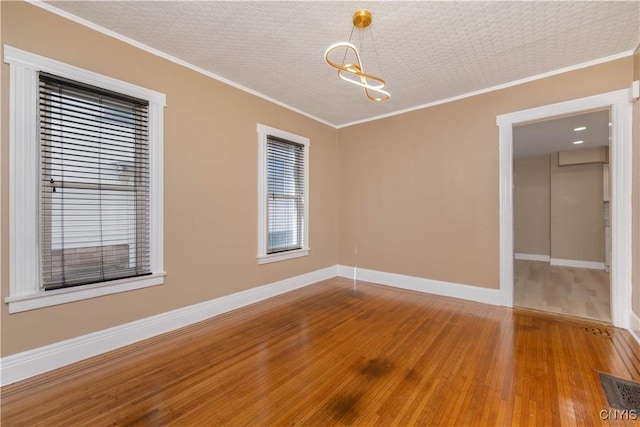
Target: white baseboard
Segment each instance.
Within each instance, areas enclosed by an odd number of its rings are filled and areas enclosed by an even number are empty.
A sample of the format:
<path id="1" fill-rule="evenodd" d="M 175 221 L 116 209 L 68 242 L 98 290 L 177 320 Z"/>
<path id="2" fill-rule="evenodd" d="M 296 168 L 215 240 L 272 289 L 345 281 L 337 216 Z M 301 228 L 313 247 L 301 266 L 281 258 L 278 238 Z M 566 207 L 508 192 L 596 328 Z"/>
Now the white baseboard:
<path id="1" fill-rule="evenodd" d="M 338 271 L 335 265 L 326 268 L 215 299 L 164 313 L 96 332 L 2 358 L 0 362 L 0 385 L 6 385 L 91 357 L 164 333 L 207 319 L 226 312 L 336 276 Z"/>
<path id="2" fill-rule="evenodd" d="M 571 267 L 580 268 L 594 269 L 599 270 L 604 270 L 605 267 L 604 262 L 597 262 L 576 260 L 560 259 L 555 258 L 551 258 L 550 263 L 551 265 Z"/>
<path id="3" fill-rule="evenodd" d="M 527 260 L 531 261 L 550 262 L 550 256 L 548 255 L 531 254 L 523 253 L 514 253 L 514 258 L 517 260 Z"/>
<path id="4" fill-rule="evenodd" d="M 551 265 L 591 269 L 604 270 L 605 266 L 604 262 L 583 261 L 579 260 L 573 260 L 553 258 L 547 255 L 530 254 L 522 253 L 514 253 L 514 258 L 517 260 L 524 260 L 545 262 L 549 262 Z"/>
<path id="5" fill-rule="evenodd" d="M 337 275 L 340 277 L 351 279 L 355 279 L 356 268 L 354 267 L 350 267 L 341 265 L 337 265 Z"/>
<path id="6" fill-rule="evenodd" d="M 392 273 L 383 272 L 361 268 L 357 268 L 357 280 L 375 283 L 393 287 L 412 290 L 427 293 L 495 305 L 503 305 L 503 299 L 500 290 L 434 280 Z M 338 276 L 347 278 L 354 279 L 356 272 L 354 267 L 338 265 Z"/>
<path id="7" fill-rule="evenodd" d="M 629 327 L 628 329 L 631 334 L 635 339 L 638 344 L 640 344 L 640 317 L 637 316 L 632 310 L 631 312 L 629 320 Z"/>

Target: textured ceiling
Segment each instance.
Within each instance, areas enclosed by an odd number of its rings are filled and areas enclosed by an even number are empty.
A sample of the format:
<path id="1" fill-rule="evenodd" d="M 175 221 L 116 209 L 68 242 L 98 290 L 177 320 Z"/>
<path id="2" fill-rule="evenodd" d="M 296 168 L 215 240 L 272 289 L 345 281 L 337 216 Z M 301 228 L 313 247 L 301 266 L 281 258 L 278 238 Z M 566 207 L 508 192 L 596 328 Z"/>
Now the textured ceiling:
<path id="1" fill-rule="evenodd" d="M 603 110 L 575 115 L 515 126 L 513 131 L 514 151 L 514 158 L 532 157 L 546 155 L 561 151 L 569 151 L 586 148 L 605 146 L 609 145 L 610 127 L 610 115 L 609 110 Z M 573 141 L 582 140 L 582 144 L 574 145 Z M 580 127 L 585 127 L 586 129 L 577 131 L 573 130 Z"/>
<path id="2" fill-rule="evenodd" d="M 317 1 L 291 2 L 271 1 L 193 2 L 155 1 L 68 2 L 55 1 L 52 6 L 144 44 L 333 125 L 338 126 L 390 114 L 522 79 L 633 50 L 640 39 L 640 2 L 461 2 L 349 1 L 333 2 Z M 376 49 L 366 33 L 361 53 L 365 71 L 383 76 L 392 97 L 387 103 L 376 103 L 366 100 L 360 88 L 341 81 L 323 59 L 325 49 L 335 42 L 348 40 L 352 28 L 351 15 L 358 8 L 369 8 L 373 14 L 372 30 Z"/>

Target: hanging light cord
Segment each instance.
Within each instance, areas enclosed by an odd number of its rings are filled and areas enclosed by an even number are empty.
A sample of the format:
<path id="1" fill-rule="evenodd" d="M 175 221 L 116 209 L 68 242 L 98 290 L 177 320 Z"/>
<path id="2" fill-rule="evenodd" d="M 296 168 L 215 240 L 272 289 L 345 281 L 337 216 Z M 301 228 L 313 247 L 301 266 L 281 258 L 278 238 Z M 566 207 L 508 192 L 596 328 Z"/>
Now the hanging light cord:
<path id="1" fill-rule="evenodd" d="M 374 49 L 375 54 L 376 58 L 380 72 L 381 75 L 385 75 L 384 74 L 379 57 L 373 33 L 373 31 L 371 31 L 370 34 L 371 34 L 371 38 Z"/>
<path id="2" fill-rule="evenodd" d="M 349 43 L 351 43 L 352 38 L 355 27 L 355 26 L 352 25 L 352 27 L 349 39 Z M 342 66 L 346 65 L 345 64 L 347 54 L 347 50 L 345 50 L 344 56 L 342 62 Z"/>

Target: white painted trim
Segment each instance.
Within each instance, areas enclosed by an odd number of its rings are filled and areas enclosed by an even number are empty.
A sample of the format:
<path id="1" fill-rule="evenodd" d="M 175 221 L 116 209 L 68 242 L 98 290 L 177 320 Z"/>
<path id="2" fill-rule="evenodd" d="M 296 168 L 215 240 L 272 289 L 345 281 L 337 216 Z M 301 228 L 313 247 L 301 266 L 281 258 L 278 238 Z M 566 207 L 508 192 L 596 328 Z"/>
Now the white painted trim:
<path id="1" fill-rule="evenodd" d="M 310 174 L 309 167 L 310 147 L 311 143 L 309 138 L 301 136 L 285 131 L 258 123 L 257 125 L 258 141 L 258 230 L 257 242 L 258 244 L 257 254 L 258 264 L 264 264 L 274 262 L 305 256 L 307 256 L 310 250 L 309 245 L 309 178 Z M 267 135 L 272 135 L 304 146 L 304 214 L 303 247 L 299 250 L 285 252 L 273 254 L 267 254 L 267 172 L 266 168 L 267 158 Z"/>
<path id="2" fill-rule="evenodd" d="M 273 254 L 262 256 L 257 256 L 258 264 L 264 264 L 286 260 L 301 257 L 308 256 L 310 250 L 301 249 L 299 250 L 294 250 L 281 253 Z"/>
<path id="3" fill-rule="evenodd" d="M 57 76 L 66 78 L 113 91 L 142 99 L 147 100 L 151 103 L 166 106 L 166 95 L 152 90 L 78 67 L 46 57 L 16 48 L 8 45 L 4 45 L 4 62 L 11 64 L 17 64 L 38 71 L 44 71 L 55 74 Z"/>
<path id="4" fill-rule="evenodd" d="M 578 99 L 571 100 L 549 105 L 518 111 L 497 116 L 496 121 L 498 126 L 519 124 L 550 118 L 565 114 L 569 111 L 574 112 L 580 112 L 587 108 L 593 109 L 608 108 L 617 103 L 624 103 L 629 104 L 629 89 L 622 89 L 616 91 L 600 94 Z"/>
<path id="5" fill-rule="evenodd" d="M 513 146 L 512 142 L 513 130 L 511 125 L 500 126 L 499 133 L 499 207 L 500 235 L 499 239 L 500 245 L 499 249 L 500 259 L 500 290 L 503 298 L 502 304 L 508 307 L 512 307 L 514 299 L 514 271 L 513 254 L 514 254 L 513 219 Z"/>
<path id="6" fill-rule="evenodd" d="M 631 310 L 629 321 L 629 327 L 628 329 L 631 334 L 638 343 L 639 345 L 640 343 L 640 317 L 637 315 L 632 311 Z"/>
<path id="7" fill-rule="evenodd" d="M 38 75 L 34 69 L 19 62 L 11 61 L 11 49 L 5 49 L 5 62 L 9 63 L 10 82 L 9 91 L 9 213 L 9 281 L 10 295 L 15 296 L 27 295 L 40 288 L 39 274 L 38 227 L 38 215 L 39 149 L 37 143 L 37 123 Z"/>
<path id="8" fill-rule="evenodd" d="M 79 287 L 66 288 L 44 292 L 40 290 L 38 293 L 18 296 L 12 296 L 5 298 L 5 302 L 9 303 L 9 313 L 14 313 L 87 299 L 122 292 L 154 286 L 163 284 L 166 273 L 153 274 L 148 276 L 129 278 L 87 285 Z"/>
<path id="9" fill-rule="evenodd" d="M 629 50 L 616 54 L 594 60 L 536 75 L 475 91 L 424 104 L 369 118 L 342 124 L 334 126 L 338 129 L 394 116 L 447 103 L 511 87 L 542 79 L 564 73 L 569 72 L 628 57 L 633 55 L 633 51 Z"/>
<path id="10" fill-rule="evenodd" d="M 317 117 L 247 87 L 197 66 L 137 41 L 96 24 L 87 20 L 60 9 L 50 4 L 37 0 L 26 0 L 28 3 L 70 20 L 137 48 L 164 59 L 199 73 L 208 77 L 275 104 L 294 112 L 331 127 L 335 129 L 335 125 Z"/>
<path id="11" fill-rule="evenodd" d="M 368 282 L 426 293 L 494 305 L 502 305 L 502 297 L 499 290 L 435 280 L 393 273 L 377 271 L 368 269 L 358 268 L 358 280 Z M 338 276 L 351 279 L 355 277 L 355 268 L 347 266 L 338 265 Z"/>
<path id="12" fill-rule="evenodd" d="M 6 385 L 91 357 L 167 332 L 210 318 L 226 312 L 336 276 L 337 270 L 335 265 L 326 268 L 258 287 L 146 318 L 107 329 L 5 357 L 0 360 L 0 385 Z"/>
<path id="13" fill-rule="evenodd" d="M 259 123 L 257 125 L 257 130 L 258 134 L 267 135 L 271 134 L 271 135 L 307 146 L 310 146 L 310 139 L 293 133 Z"/>
<path id="14" fill-rule="evenodd" d="M 604 262 L 599 262 L 576 260 L 562 259 L 552 258 L 548 255 L 544 255 L 520 253 L 514 253 L 514 259 L 519 260 L 524 260 L 544 262 L 550 263 L 551 265 L 591 269 L 604 270 L 605 265 Z"/>
<path id="15" fill-rule="evenodd" d="M 150 211 L 149 226 L 150 265 L 153 273 L 160 273 L 165 274 L 164 263 L 164 119 L 164 104 L 149 104 L 149 172 L 150 176 L 149 189 L 149 207 Z"/>
<path id="16" fill-rule="evenodd" d="M 604 270 L 605 266 L 604 262 L 599 262 L 576 260 L 550 258 L 550 265 L 561 266 L 591 269 Z"/>
<path id="17" fill-rule="evenodd" d="M 9 278 L 9 296 L 3 300 L 9 304 L 9 312 L 13 313 L 120 292 L 162 284 L 165 275 L 163 261 L 163 117 L 166 98 L 164 94 L 39 55 L 4 45 L 4 60 L 10 66 L 9 145 L 10 158 L 9 163 Z M 38 122 L 38 74 L 41 70 L 58 76 L 149 101 L 149 164 L 151 176 L 150 185 L 150 256 L 152 275 L 86 286 L 69 288 L 62 291 L 41 292 L 39 237 L 39 190 L 40 174 Z"/>
<path id="18" fill-rule="evenodd" d="M 338 265 L 337 268 L 337 275 L 340 277 L 351 279 L 355 279 L 355 273 L 356 267 L 345 266 L 343 265 Z"/>
<path id="19" fill-rule="evenodd" d="M 612 121 L 610 153 L 611 187 L 612 258 L 611 273 L 611 308 L 613 325 L 627 329 L 631 307 L 631 266 L 632 249 L 631 245 L 632 155 L 631 148 L 632 110 L 630 100 L 630 88 L 502 115 L 496 117 L 499 128 L 500 218 L 500 288 L 507 306 L 513 306 L 513 214 L 512 191 L 513 174 L 512 167 L 512 150 L 513 142 L 512 129 L 514 125 L 562 115 L 603 108 L 610 108 Z"/>
<path id="20" fill-rule="evenodd" d="M 531 254 L 521 253 L 516 253 L 515 252 L 514 257 L 517 261 L 518 260 L 541 261 L 539 262 L 550 262 L 550 256 L 548 255 Z"/>
<path id="21" fill-rule="evenodd" d="M 612 292 L 611 299 L 613 324 L 620 327 L 628 328 L 629 315 L 632 311 L 632 202 L 633 195 L 632 186 L 633 155 L 632 150 L 632 104 L 630 100 L 630 89 L 619 91 L 619 99 L 611 103 L 611 114 L 612 120 L 610 158 L 611 188 L 611 238 L 612 242 L 611 255 L 611 273 Z"/>

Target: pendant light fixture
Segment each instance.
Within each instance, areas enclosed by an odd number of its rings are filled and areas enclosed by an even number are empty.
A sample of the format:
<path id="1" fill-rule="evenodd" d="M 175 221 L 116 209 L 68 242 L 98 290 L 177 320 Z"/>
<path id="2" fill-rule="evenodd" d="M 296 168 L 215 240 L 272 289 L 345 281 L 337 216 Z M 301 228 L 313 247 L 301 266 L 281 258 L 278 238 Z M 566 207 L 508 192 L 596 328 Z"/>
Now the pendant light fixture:
<path id="1" fill-rule="evenodd" d="M 338 70 L 338 77 L 344 81 L 362 87 L 367 98 L 372 101 L 380 102 L 390 100 L 390 94 L 386 91 L 382 89 L 385 87 L 385 81 L 381 78 L 365 72 L 360 55 L 355 45 L 351 43 L 355 28 L 363 32 L 372 23 L 372 15 L 370 11 L 365 9 L 361 9 L 356 11 L 353 16 L 353 25 L 350 37 L 348 42 L 339 42 L 331 45 L 325 52 L 325 61 L 331 66 Z M 340 63 L 335 60 L 342 53 L 342 61 Z M 352 63 L 345 63 L 347 56 L 349 56 Z M 362 51 L 363 33 L 360 35 Z M 373 42 L 374 50 L 377 58 L 377 51 Z"/>

